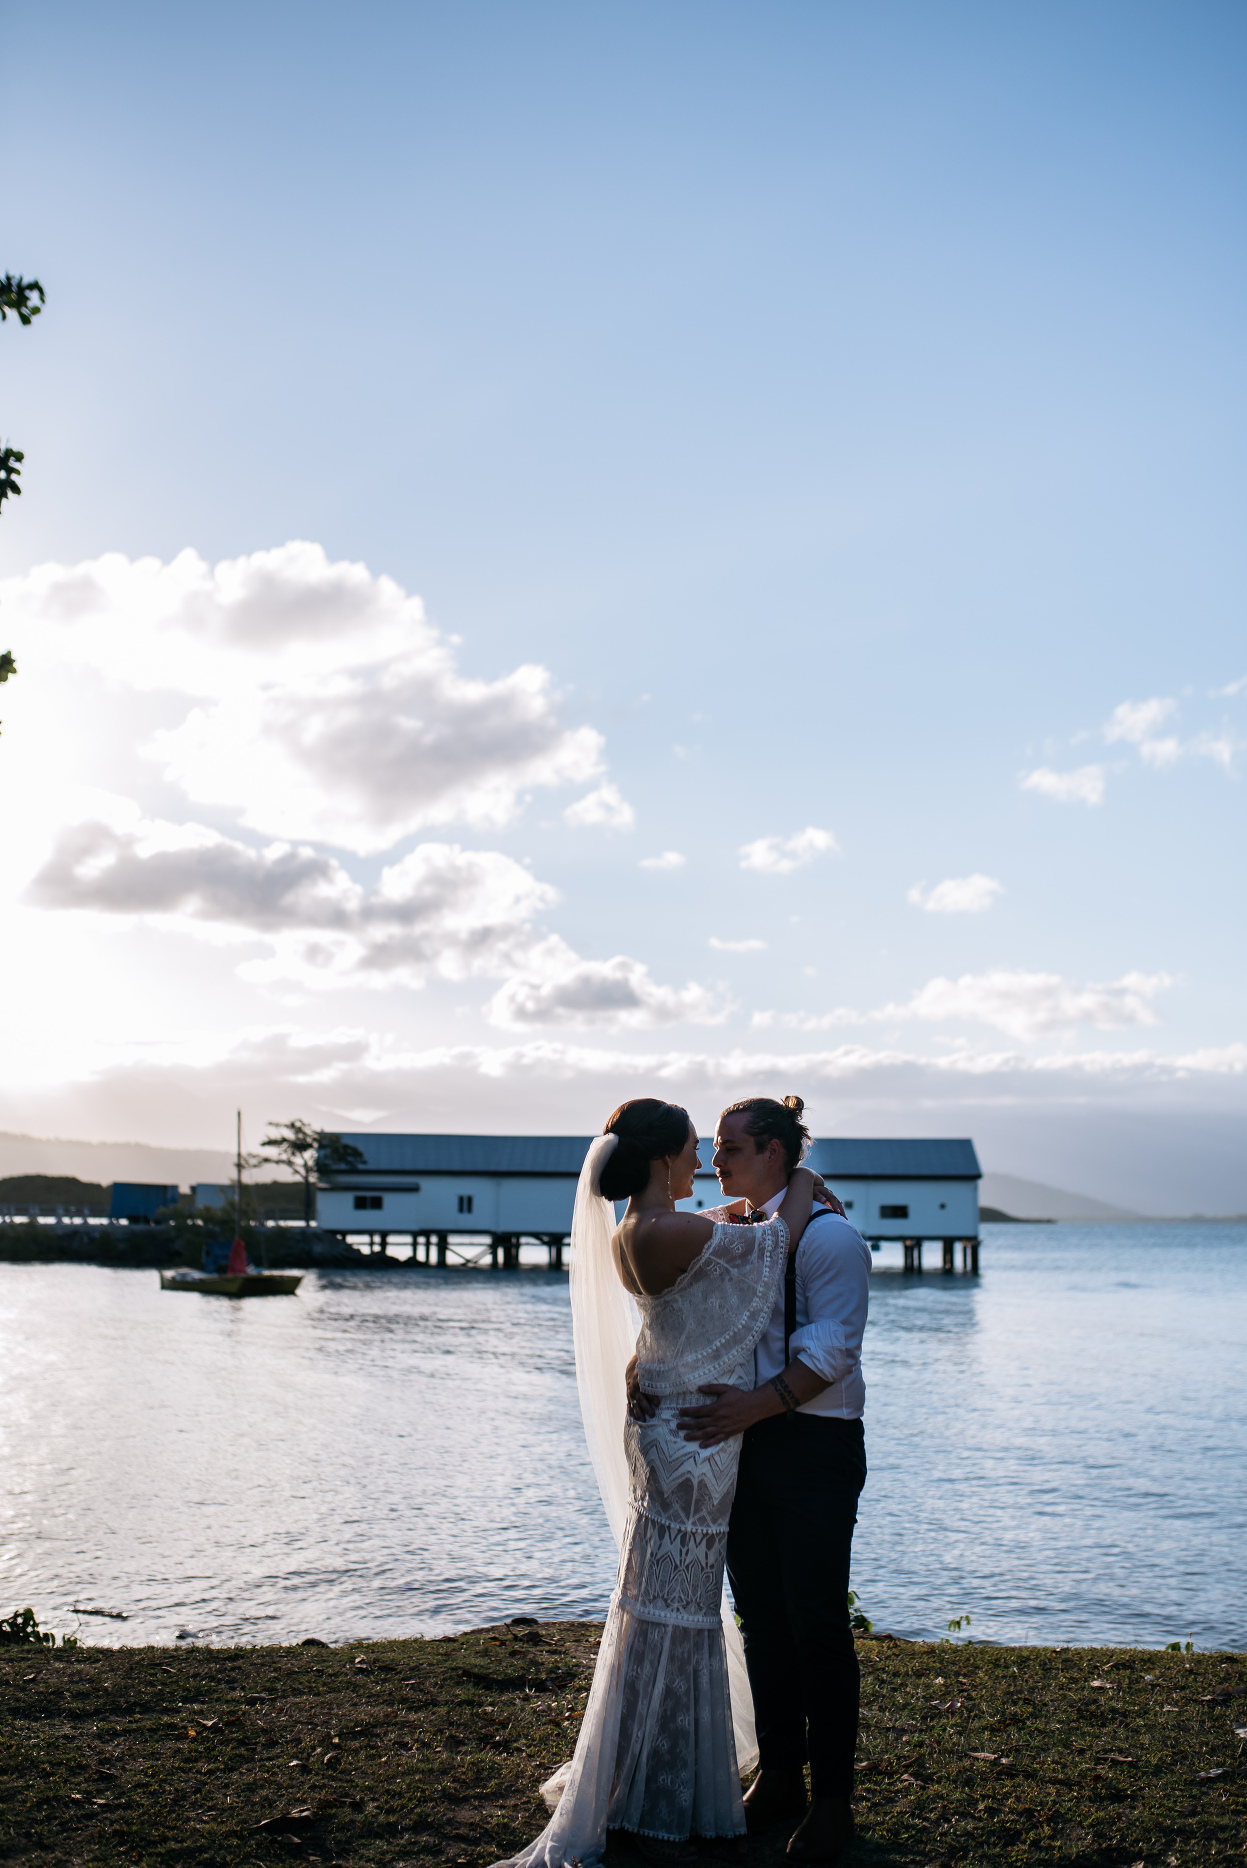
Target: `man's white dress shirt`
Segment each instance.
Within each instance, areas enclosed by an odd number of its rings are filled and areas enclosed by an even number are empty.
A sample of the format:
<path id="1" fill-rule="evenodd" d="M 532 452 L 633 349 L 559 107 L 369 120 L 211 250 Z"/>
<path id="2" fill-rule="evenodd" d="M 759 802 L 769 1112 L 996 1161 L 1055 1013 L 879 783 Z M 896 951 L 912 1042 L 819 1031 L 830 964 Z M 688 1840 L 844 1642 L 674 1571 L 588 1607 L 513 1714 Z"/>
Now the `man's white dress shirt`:
<path id="1" fill-rule="evenodd" d="M 796 1264 L 796 1327 L 790 1340 L 791 1354 L 831 1384 L 798 1411 L 811 1415 L 850 1419 L 862 1417 L 866 1392 L 861 1371 L 861 1347 L 867 1319 L 871 1257 L 869 1246 L 851 1223 L 828 1208 L 817 1208 L 798 1245 Z M 773 1312 L 755 1350 L 755 1386 L 760 1386 L 784 1370 L 785 1289 L 781 1280 Z M 774 1217 L 787 1189 L 782 1189 L 763 1205 L 768 1218 Z M 710 1219 L 729 1217 L 724 1208 L 704 1213 Z"/>

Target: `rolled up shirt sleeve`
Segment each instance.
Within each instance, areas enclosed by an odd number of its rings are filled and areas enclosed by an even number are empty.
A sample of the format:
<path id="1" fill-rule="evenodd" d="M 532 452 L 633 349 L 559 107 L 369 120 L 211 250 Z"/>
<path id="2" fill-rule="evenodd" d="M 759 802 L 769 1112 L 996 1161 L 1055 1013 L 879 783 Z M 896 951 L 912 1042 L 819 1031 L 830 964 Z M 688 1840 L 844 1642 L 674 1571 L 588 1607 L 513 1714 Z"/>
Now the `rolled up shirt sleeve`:
<path id="1" fill-rule="evenodd" d="M 844 1326 L 836 1320 L 827 1319 L 810 1323 L 794 1331 L 789 1342 L 792 1355 L 830 1384 L 840 1382 L 854 1365 L 854 1357 L 846 1343 Z"/>
<path id="2" fill-rule="evenodd" d="M 835 1214 L 818 1214 L 811 1222 L 802 1241 L 797 1260 L 797 1327 L 791 1338 L 791 1353 L 830 1384 L 848 1383 L 844 1398 L 860 1412 L 860 1360 L 869 1304 L 870 1248 L 849 1221 Z"/>

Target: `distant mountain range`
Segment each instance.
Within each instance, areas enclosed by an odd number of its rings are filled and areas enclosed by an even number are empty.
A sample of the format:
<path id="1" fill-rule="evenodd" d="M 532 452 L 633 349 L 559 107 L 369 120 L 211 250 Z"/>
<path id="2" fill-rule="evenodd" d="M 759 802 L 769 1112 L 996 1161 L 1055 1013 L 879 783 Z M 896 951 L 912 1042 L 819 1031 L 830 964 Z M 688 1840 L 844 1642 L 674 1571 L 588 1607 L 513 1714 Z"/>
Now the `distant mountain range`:
<path id="1" fill-rule="evenodd" d="M 1137 1219 L 1142 1215 L 1091 1198 L 1011 1175 L 987 1172 L 980 1183 L 980 1205 L 1001 1210 L 1016 1219 L 1083 1221 L 1115 1221 Z"/>
<path id="2" fill-rule="evenodd" d="M 188 1187 L 196 1183 L 226 1183 L 233 1174 L 232 1156 L 226 1151 L 199 1149 L 176 1149 L 129 1142 L 89 1142 L 66 1139 L 50 1139 L 0 1132 L 0 1178 L 22 1175 L 72 1176 L 106 1186 L 117 1180 Z"/>
<path id="3" fill-rule="evenodd" d="M 167 1148 L 132 1142 L 96 1142 L 40 1138 L 12 1133 L 0 1133 L 0 1178 L 17 1175 L 70 1175 L 105 1185 L 115 1180 L 177 1184 L 184 1188 L 197 1182 L 224 1183 L 232 1177 L 232 1158 L 226 1150 Z M 1115 1221 L 1138 1219 L 1140 1214 L 1090 1197 L 1008 1174 L 986 1172 L 980 1184 L 980 1203 L 1022 1220 Z"/>

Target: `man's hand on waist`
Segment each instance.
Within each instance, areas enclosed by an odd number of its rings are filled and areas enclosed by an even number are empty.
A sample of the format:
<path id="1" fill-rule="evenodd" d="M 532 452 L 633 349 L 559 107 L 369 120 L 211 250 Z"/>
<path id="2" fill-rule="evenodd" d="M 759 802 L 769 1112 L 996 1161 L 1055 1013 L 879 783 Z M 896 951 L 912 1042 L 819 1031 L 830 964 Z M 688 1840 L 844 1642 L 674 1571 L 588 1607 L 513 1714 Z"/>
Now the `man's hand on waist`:
<path id="1" fill-rule="evenodd" d="M 744 1390 L 723 1384 L 705 1384 L 698 1391 L 715 1398 L 704 1406 L 680 1409 L 677 1425 L 685 1439 L 707 1449 L 743 1432 L 759 1421 L 794 1409 L 813 1399 L 832 1384 L 795 1358 L 780 1375 L 752 1390 Z"/>
<path id="2" fill-rule="evenodd" d="M 779 1398 L 768 1385 L 752 1390 L 744 1390 L 729 1385 L 711 1383 L 698 1388 L 700 1393 L 713 1398 L 703 1406 L 681 1408 L 677 1424 L 684 1438 L 704 1448 L 712 1447 L 743 1432 L 757 1421 L 783 1410 Z"/>

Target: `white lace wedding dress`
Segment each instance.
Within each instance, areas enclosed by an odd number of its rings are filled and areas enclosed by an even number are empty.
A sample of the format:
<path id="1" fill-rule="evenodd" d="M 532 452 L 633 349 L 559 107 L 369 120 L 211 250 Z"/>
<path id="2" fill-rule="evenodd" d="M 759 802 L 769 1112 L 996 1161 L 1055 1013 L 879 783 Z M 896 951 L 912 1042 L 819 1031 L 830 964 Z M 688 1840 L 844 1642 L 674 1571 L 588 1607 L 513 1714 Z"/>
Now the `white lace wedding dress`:
<path id="1" fill-rule="evenodd" d="M 590 1449 L 621 1550 L 616 1583 L 574 1758 L 541 1788 L 555 1810 L 549 1825 L 528 1849 L 499 1868 L 588 1868 L 600 1861 L 608 1827 L 671 1840 L 745 1833 L 739 1770 L 753 1762 L 752 1710 L 737 1630 L 723 1610 L 724 1554 L 740 1449 L 739 1437 L 704 1451 L 684 1439 L 675 1425 L 679 1408 L 704 1403 L 703 1382 L 753 1386 L 753 1351 L 772 1311 L 784 1268 L 788 1234 L 783 1222 L 744 1227 L 718 1223 L 700 1256 L 671 1289 L 656 1297 L 628 1297 L 609 1257 L 614 1210 L 595 1192 L 607 1136 L 594 1143 L 582 1177 L 573 1232 L 573 1309 L 581 1398 Z M 633 1331 L 640 1385 L 661 1402 L 653 1420 L 635 1423 L 626 1414 L 623 1379 Z M 615 1456 L 607 1438 L 616 1425 Z M 588 1212 L 586 1197 L 604 1211 Z"/>

